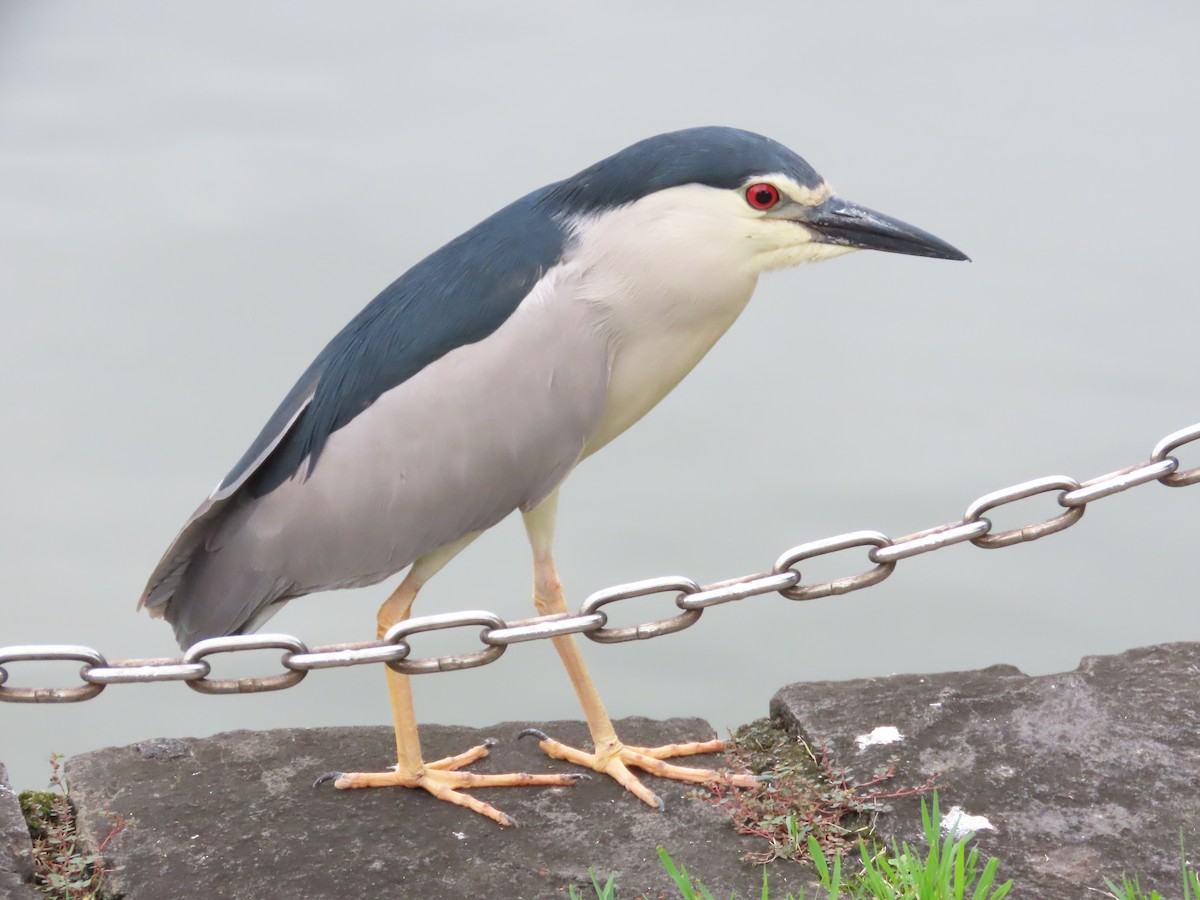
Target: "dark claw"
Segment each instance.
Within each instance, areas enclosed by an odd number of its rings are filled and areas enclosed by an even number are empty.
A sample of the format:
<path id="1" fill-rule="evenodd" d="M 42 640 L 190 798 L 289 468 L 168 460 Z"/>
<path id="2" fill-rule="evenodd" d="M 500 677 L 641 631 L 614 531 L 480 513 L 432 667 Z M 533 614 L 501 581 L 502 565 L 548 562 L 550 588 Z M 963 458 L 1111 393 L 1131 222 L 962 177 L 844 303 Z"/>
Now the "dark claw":
<path id="1" fill-rule="evenodd" d="M 483 741 L 482 746 L 489 749 L 497 745 L 498 743 L 498 739 L 489 737 Z"/>
<path id="2" fill-rule="evenodd" d="M 570 777 L 577 783 L 581 781 L 592 780 L 592 775 L 585 773 L 571 773 Z"/>
<path id="3" fill-rule="evenodd" d="M 774 774 L 760 774 L 755 776 L 755 780 L 761 783 L 766 783 L 770 784 L 775 783 L 777 779 Z"/>
<path id="4" fill-rule="evenodd" d="M 313 788 L 316 788 L 325 783 L 330 781 L 334 781 L 342 776 L 343 772 L 331 771 L 322 774 L 316 778 L 313 784 Z"/>
<path id="5" fill-rule="evenodd" d="M 535 736 L 541 741 L 547 741 L 551 740 L 550 737 L 538 729 L 534 728 L 525 728 L 517 736 L 518 740 L 524 737 L 531 736 Z"/>
<path id="6" fill-rule="evenodd" d="M 665 812 L 665 803 L 660 796 L 654 794 L 654 799 L 657 804 L 658 811 Z"/>

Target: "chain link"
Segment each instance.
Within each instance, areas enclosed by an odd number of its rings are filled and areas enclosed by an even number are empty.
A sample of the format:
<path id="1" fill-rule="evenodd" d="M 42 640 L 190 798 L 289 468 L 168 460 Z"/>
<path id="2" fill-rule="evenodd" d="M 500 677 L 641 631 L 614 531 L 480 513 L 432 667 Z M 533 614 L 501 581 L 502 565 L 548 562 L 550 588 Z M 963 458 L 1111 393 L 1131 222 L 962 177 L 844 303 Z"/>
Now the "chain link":
<path id="1" fill-rule="evenodd" d="M 879 549 L 892 545 L 892 540 L 882 533 L 874 531 L 857 531 L 800 545 L 787 551 L 776 561 L 773 572 L 780 573 L 795 571 L 795 564 L 802 561 L 856 547 L 869 546 Z M 788 599 L 801 601 L 821 598 L 855 591 L 878 583 L 888 577 L 895 568 L 895 561 L 887 562 L 877 562 L 873 568 L 849 577 L 810 585 L 798 584 L 794 587 L 781 589 L 779 593 Z"/>
<path id="2" fill-rule="evenodd" d="M 480 632 L 480 641 L 485 643 L 484 649 L 469 653 L 419 659 L 399 659 L 386 663 L 391 669 L 404 674 L 421 674 L 438 671 L 450 671 L 476 667 L 492 662 L 504 653 L 507 648 L 507 644 L 487 644 L 483 638 L 490 630 L 503 628 L 507 625 L 501 618 L 487 611 L 464 611 L 455 613 L 433 615 L 401 621 L 389 629 L 383 639 L 385 643 L 396 643 L 411 635 L 433 631 L 472 625 L 484 626 L 484 630 Z"/>
<path id="3" fill-rule="evenodd" d="M 1072 478 L 1061 476 L 1048 476 L 1020 483 L 989 493 L 975 500 L 967 509 L 962 521 L 964 525 L 989 520 L 983 519 L 983 513 L 998 507 L 1054 490 L 1060 491 L 1060 498 L 1069 492 L 1080 489 L 1080 483 Z M 1063 514 L 1019 528 L 1012 529 L 993 535 L 989 531 L 972 539 L 972 543 L 980 547 L 992 549 L 1030 541 L 1064 530 L 1074 524 L 1083 516 L 1086 505 L 1069 506 Z"/>
<path id="4" fill-rule="evenodd" d="M 1173 458 L 1168 455 L 1177 448 L 1200 438 L 1200 423 L 1191 426 L 1169 434 L 1156 445 L 1151 454 L 1151 462 L 1157 463 Z M 1160 481 L 1168 486 L 1177 487 L 1189 486 L 1200 481 L 1200 465 L 1188 470 L 1161 477 Z"/>
<path id="5" fill-rule="evenodd" d="M 6 685 L 9 675 L 4 663 L 23 661 L 77 661 L 85 663 L 81 676 L 91 668 L 107 668 L 108 664 L 103 655 L 94 649 L 77 645 L 19 645 L 0 648 L 0 700 L 12 702 L 76 702 L 93 698 L 103 690 L 106 685 L 88 683 L 72 688 L 30 688 L 10 687 Z"/>
<path id="6" fill-rule="evenodd" d="M 586 599 L 581 608 L 583 614 L 596 614 L 603 606 L 616 602 L 671 591 L 681 592 L 675 600 L 678 607 L 680 597 L 700 592 L 700 586 L 690 579 L 674 576 L 668 576 L 616 586 L 594 593 Z M 592 640 L 601 643 L 611 643 L 652 638 L 684 630 L 700 619 L 703 609 L 686 609 L 674 616 L 637 625 L 617 628 L 600 627 L 583 633 Z"/>
<path id="7" fill-rule="evenodd" d="M 963 518 L 894 539 L 875 531 L 858 531 L 797 545 L 780 555 L 771 570 L 702 586 L 688 578 L 672 576 L 613 586 L 588 596 L 577 613 L 547 615 L 507 623 L 494 613 L 476 610 L 411 618 L 395 625 L 379 641 L 335 644 L 310 649 L 296 637 L 280 634 L 242 635 L 206 639 L 190 647 L 182 658 L 133 659 L 109 663 L 99 651 L 79 645 L 17 645 L 0 648 L 0 702 L 63 703 L 92 699 L 111 684 L 183 681 L 194 690 L 209 694 L 254 693 L 286 689 L 300 682 L 310 670 L 382 663 L 406 675 L 474 668 L 496 661 L 510 644 L 580 634 L 602 644 L 661 637 L 693 626 L 708 607 L 776 592 L 791 600 L 809 600 L 861 590 L 887 578 L 900 560 L 968 541 L 984 549 L 1004 547 L 1045 537 L 1074 525 L 1082 516 L 1088 504 L 1155 480 L 1175 488 L 1200 483 L 1200 466 L 1181 471 L 1174 451 L 1200 439 L 1200 423 L 1168 435 L 1156 444 L 1148 460 L 1081 482 L 1066 476 L 1041 477 L 984 494 L 968 506 Z M 10 663 L 81 661 L 80 684 L 68 687 L 9 687 Z M 267 676 L 213 679 L 208 657 L 226 653 L 239 654 L 266 649 L 280 649 L 282 672 Z M 463 653 L 410 659 L 409 638 L 427 632 L 481 625 L 478 641 L 483 647 Z M 872 568 L 838 579 L 806 584 L 796 566 L 815 557 L 867 546 Z M 986 512 L 1051 491 L 1064 511 L 1031 524 L 994 534 Z M 604 606 L 671 592 L 678 614 L 628 626 L 610 628 Z"/>
<path id="8" fill-rule="evenodd" d="M 293 654 L 306 652 L 308 648 L 300 639 L 282 634 L 261 634 L 257 635 L 239 635 L 201 640 L 184 652 L 183 663 L 207 663 L 205 657 L 216 654 L 264 649 L 280 649 Z M 207 694 L 248 693 L 264 692 L 285 689 L 299 683 L 309 673 L 305 668 L 286 668 L 285 672 L 270 676 L 235 679 L 209 679 L 206 673 L 200 677 L 187 679 L 186 683 L 194 690 Z"/>

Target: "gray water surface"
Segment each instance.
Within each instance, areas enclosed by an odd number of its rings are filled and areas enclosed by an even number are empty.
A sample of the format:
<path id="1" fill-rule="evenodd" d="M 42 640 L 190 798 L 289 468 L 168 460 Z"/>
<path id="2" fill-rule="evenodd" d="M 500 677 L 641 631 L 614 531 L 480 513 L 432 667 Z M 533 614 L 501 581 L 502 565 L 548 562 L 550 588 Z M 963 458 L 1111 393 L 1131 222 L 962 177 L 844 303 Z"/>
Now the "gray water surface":
<path id="1" fill-rule="evenodd" d="M 514 197 L 654 132 L 717 122 L 766 132 L 802 153 L 846 196 L 931 230 L 973 256 L 969 265 L 867 253 L 765 278 L 747 313 L 691 377 L 648 418 L 574 474 L 563 491 L 556 553 L 572 604 L 612 583 L 676 573 L 705 582 L 765 569 L 790 545 L 865 527 L 897 535 L 956 519 L 977 495 L 1028 478 L 1061 473 L 1086 478 L 1144 459 L 1161 435 L 1197 421 L 1195 266 L 1199 201 L 1195 3 L 617 4 L 483 4 L 9 2 L 0 7 L 0 434 L 0 644 L 63 642 L 96 646 L 112 659 L 176 654 L 169 628 L 133 611 L 146 576 L 181 523 L 243 451 L 303 367 L 347 319 L 410 264 Z M 878 588 L 802 605 L 771 596 L 711 609 L 692 630 L 656 641 L 584 648 L 613 714 L 701 714 L 722 729 L 761 714 L 782 683 L 1013 663 L 1033 674 L 1073 668 L 1082 655 L 1200 636 L 1194 577 L 1200 492 L 1150 485 L 1097 504 L 1074 529 L 1037 543 L 990 553 L 963 545 L 904 563 Z M 291 691 L 257 696 L 203 697 L 178 684 L 115 687 L 79 706 L 0 706 L 0 756 L 21 786 L 44 784 L 46 756 L 158 736 L 199 735 L 229 729 L 389 722 L 382 674 L 366 668 L 316 673 Z M 419 678 L 415 690 L 422 720 L 474 724 L 578 716 L 549 645 L 518 645 L 488 669 Z M 426 589 L 417 614 L 480 607 L 510 618 L 531 614 L 528 553 L 519 521 L 508 520 L 471 547 Z M 297 600 L 268 626 L 315 643 L 369 638 L 388 585 Z M 12 666 L 14 683 L 72 683 L 75 665 Z M 1054 514 L 1047 498 L 995 517 L 1002 528 Z M 422 643 L 421 653 L 473 648 L 471 632 Z M 863 562 L 853 553 L 810 572 L 845 575 Z M 638 604 L 634 614 L 663 615 L 662 599 Z"/>

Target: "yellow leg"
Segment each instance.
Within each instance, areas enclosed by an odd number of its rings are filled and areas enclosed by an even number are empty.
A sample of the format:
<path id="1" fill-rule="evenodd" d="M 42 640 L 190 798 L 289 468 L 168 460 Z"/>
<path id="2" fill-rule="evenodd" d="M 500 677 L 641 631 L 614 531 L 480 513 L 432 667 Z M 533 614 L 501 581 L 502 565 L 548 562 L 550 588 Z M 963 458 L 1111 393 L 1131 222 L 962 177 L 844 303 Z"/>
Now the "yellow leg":
<path id="1" fill-rule="evenodd" d="M 726 782 L 746 788 L 758 784 L 758 779 L 750 775 L 721 773 L 714 770 L 674 765 L 662 762 L 666 758 L 723 751 L 725 745 L 719 740 L 668 745 L 650 748 L 625 746 L 619 739 L 587 668 L 575 637 L 568 635 L 551 639 L 579 699 L 592 739 L 593 751 L 589 753 L 565 745 L 532 728 L 523 733 L 538 736 L 541 749 L 551 757 L 571 762 L 612 776 L 624 787 L 649 805 L 662 809 L 663 801 L 643 784 L 629 770 L 630 765 L 660 777 L 697 783 Z M 541 615 L 569 612 L 550 551 L 557 500 L 556 493 L 524 517 L 534 556 L 534 604 Z"/>
<path id="2" fill-rule="evenodd" d="M 465 789 L 481 787 L 576 784 L 583 776 L 572 774 L 545 774 L 511 773 L 482 775 L 458 770 L 486 756 L 494 741 L 489 741 L 456 755 L 425 763 L 422 757 L 409 677 L 385 667 L 395 728 L 397 764 L 394 770 L 374 773 L 327 773 L 317 778 L 316 785 L 331 780 L 338 789 L 396 786 L 423 789 L 438 798 L 468 808 L 503 825 L 516 824 L 512 818 L 491 805 L 464 793 Z M 417 562 L 401 584 L 379 610 L 377 635 L 381 637 L 395 624 L 408 618 L 417 594 L 424 583 L 470 541 L 473 536 Z"/>

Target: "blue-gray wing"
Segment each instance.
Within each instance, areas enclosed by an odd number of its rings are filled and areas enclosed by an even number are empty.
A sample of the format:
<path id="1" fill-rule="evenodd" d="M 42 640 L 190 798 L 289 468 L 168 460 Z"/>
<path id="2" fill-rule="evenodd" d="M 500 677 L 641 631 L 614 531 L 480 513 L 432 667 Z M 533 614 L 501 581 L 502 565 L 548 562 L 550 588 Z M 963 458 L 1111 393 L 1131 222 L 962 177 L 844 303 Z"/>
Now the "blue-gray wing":
<path id="1" fill-rule="evenodd" d="M 240 460 L 187 522 L 152 573 L 139 604 L 156 608 L 171 598 L 196 553 L 231 509 L 267 494 L 298 474 L 303 476 L 315 466 L 330 437 L 383 396 L 456 348 L 485 339 L 509 318 L 541 277 L 561 259 L 567 237 L 563 227 L 537 203 L 553 185 L 517 200 L 427 257 L 386 288 L 336 335 L 302 375 Z"/>
<path id="2" fill-rule="evenodd" d="M 402 383 L 456 347 L 482 340 L 496 330 L 512 313 L 546 271 L 561 258 L 566 238 L 562 227 L 536 205 L 546 188 L 516 201 L 457 238 L 405 273 L 362 310 L 320 353 L 216 491 L 219 496 L 243 486 L 254 496 L 263 496 L 305 466 L 314 466 L 329 436 L 371 405 L 382 393 Z"/>

